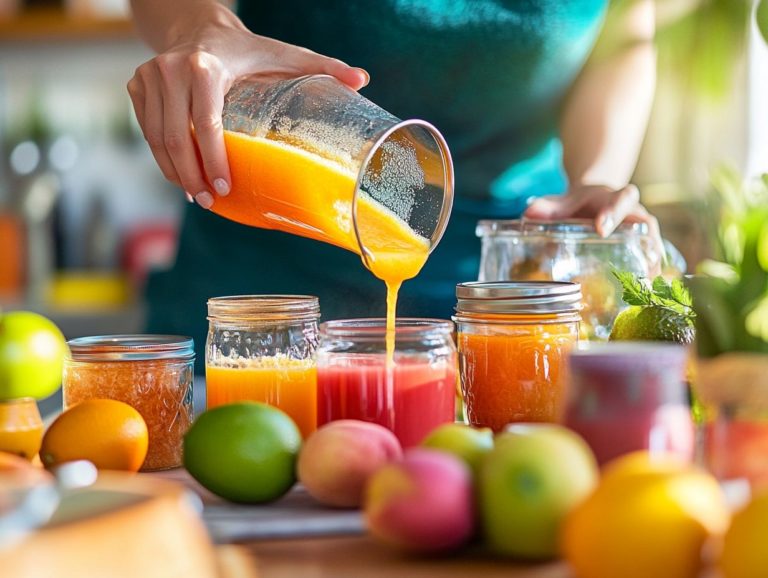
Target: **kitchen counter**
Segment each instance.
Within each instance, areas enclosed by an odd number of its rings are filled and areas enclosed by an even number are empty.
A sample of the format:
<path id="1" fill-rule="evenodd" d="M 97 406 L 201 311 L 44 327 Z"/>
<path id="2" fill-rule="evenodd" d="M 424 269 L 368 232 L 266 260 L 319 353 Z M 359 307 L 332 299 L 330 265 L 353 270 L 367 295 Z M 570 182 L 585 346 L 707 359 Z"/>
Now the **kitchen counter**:
<path id="1" fill-rule="evenodd" d="M 259 578 L 293 578 L 298 577 L 323 578 L 472 578 L 575 578 L 564 562 L 534 563 L 527 564 L 495 558 L 474 547 L 465 549 L 461 554 L 437 557 L 405 555 L 376 542 L 365 534 L 362 516 L 359 511 L 330 509 L 318 506 L 299 486 L 275 503 L 258 506 L 231 505 L 204 490 L 181 468 L 173 471 L 145 474 L 172 479 L 184 484 L 201 497 L 204 505 L 203 518 L 214 539 L 220 543 L 237 543 L 255 558 Z M 700 578 L 720 578 L 718 573 L 708 570 Z"/>

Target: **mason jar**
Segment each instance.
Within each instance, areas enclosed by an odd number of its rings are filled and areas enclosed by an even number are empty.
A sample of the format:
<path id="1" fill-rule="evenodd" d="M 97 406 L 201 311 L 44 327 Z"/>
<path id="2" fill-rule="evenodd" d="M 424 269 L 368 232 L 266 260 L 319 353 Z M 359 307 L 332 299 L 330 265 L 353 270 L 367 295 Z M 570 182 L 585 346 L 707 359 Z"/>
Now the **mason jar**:
<path id="1" fill-rule="evenodd" d="M 211 408 L 239 401 L 257 401 L 272 405 L 286 412 L 296 423 L 305 439 L 316 427 L 316 413 L 317 385 L 315 355 L 318 339 L 319 301 L 317 297 L 301 295 L 250 295 L 211 298 L 208 302 L 209 328 L 206 345 L 206 390 L 207 408 Z"/>
<path id="2" fill-rule="evenodd" d="M 385 319 L 357 319 L 325 322 L 321 325 L 318 355 L 318 425 L 341 419 L 355 419 L 380 424 L 394 432 L 404 447 L 416 446 L 437 426 L 454 421 L 457 377 L 456 350 L 452 338 L 453 324 L 447 320 L 401 318 L 396 321 L 394 358 L 388 360 L 386 323 Z"/>
<path id="3" fill-rule="evenodd" d="M 583 300 L 582 319 L 585 336 L 600 340 L 608 338 L 615 317 L 624 306 L 621 286 L 612 274 L 612 267 L 647 277 L 657 274 L 660 270 L 661 255 L 656 250 L 645 223 L 623 223 L 607 238 L 600 237 L 592 220 L 574 219 L 555 222 L 524 220 L 483 220 L 478 223 L 476 233 L 481 239 L 481 261 L 478 281 L 561 281 L 580 283 Z"/>
<path id="4" fill-rule="evenodd" d="M 577 342 L 579 332 L 581 292 L 578 283 L 531 281 L 527 282 L 478 282 L 458 284 L 457 289 L 456 323 L 461 387 L 469 423 L 475 426 L 488 427 L 499 433 L 510 422 L 555 422 L 561 420 L 566 400 L 561 374 L 568 353 Z"/>
<path id="5" fill-rule="evenodd" d="M 194 354 L 193 340 L 187 337 L 168 335 L 113 335 L 77 338 L 69 341 L 69 353 L 64 362 L 62 391 L 64 409 L 68 408 L 79 402 L 91 399 L 113 399 L 131 405 L 143 416 L 148 429 L 148 451 L 141 470 L 162 470 L 180 466 L 182 462 L 182 441 L 193 419 L 193 376 Z"/>

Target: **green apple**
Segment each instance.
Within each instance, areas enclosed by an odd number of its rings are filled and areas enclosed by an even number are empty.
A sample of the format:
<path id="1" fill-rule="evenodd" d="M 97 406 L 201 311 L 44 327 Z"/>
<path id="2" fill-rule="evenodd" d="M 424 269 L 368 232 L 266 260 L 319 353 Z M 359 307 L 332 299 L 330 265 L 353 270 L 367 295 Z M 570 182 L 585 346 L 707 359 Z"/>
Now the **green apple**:
<path id="1" fill-rule="evenodd" d="M 422 442 L 422 446 L 451 453 L 463 460 L 476 475 L 483 456 L 493 449 L 493 431 L 489 428 L 474 428 L 465 424 L 453 423 L 440 426 L 432 431 Z"/>
<path id="2" fill-rule="evenodd" d="M 756 19 L 758 27 L 762 34 L 762 35 L 766 42 L 768 42 L 768 0 L 762 0 L 758 6 L 756 13 Z"/>
<path id="3" fill-rule="evenodd" d="M 24 311 L 14 311 L 0 315 L 0 400 L 30 397 L 41 399 L 51 395 L 61 386 L 63 363 L 68 348 L 64 337 L 56 325 L 46 318 L 36 313 Z"/>
<path id="4" fill-rule="evenodd" d="M 484 457 L 480 467 L 478 486 L 481 520 L 485 540 L 492 551 L 498 554 L 529 560 L 549 559 L 557 556 L 560 526 L 564 516 L 593 490 L 598 480 L 598 468 L 595 457 L 586 442 L 575 432 L 556 424 L 513 424 L 496 437 L 494 449 Z"/>

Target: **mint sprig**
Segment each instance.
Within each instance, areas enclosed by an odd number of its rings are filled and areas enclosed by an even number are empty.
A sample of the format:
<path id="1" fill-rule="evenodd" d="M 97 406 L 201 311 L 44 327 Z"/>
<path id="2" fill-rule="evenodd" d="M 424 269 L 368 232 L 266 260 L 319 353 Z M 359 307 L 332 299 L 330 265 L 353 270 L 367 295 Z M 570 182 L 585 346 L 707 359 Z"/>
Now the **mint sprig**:
<path id="1" fill-rule="evenodd" d="M 696 317 L 692 306 L 692 299 L 688 290 L 681 281 L 675 279 L 670 282 L 661 276 L 658 276 L 651 281 L 627 271 L 620 271 L 614 268 L 612 272 L 622 286 L 623 292 L 622 298 L 627 304 L 644 307 L 661 307 L 672 311 L 690 320 Z"/>

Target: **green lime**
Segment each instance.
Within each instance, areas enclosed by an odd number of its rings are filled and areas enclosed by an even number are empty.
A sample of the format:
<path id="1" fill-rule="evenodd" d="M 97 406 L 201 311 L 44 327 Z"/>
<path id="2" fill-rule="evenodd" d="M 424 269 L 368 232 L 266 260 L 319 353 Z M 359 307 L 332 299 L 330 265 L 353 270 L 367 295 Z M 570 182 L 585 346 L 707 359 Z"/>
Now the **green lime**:
<path id="1" fill-rule="evenodd" d="M 632 306 L 617 315 L 610 336 L 610 340 L 617 341 L 661 341 L 688 344 L 692 343 L 695 336 L 694 326 L 688 318 L 668 308 L 656 306 Z"/>
<path id="2" fill-rule="evenodd" d="M 184 437 L 184 466 L 195 479 L 208 490 L 221 497 L 234 502 L 249 503 L 259 503 L 274 500 L 286 493 L 295 483 L 295 466 L 302 439 L 297 426 L 287 414 L 269 405 L 253 402 L 242 402 L 213 408 L 199 416 Z"/>
<path id="3" fill-rule="evenodd" d="M 453 454 L 464 461 L 475 473 L 478 468 L 482 457 L 493 449 L 494 445 L 493 431 L 489 428 L 474 428 L 463 424 L 453 423 L 440 426 L 431 432 L 424 440 L 421 445 L 429 448 L 441 450 Z"/>

